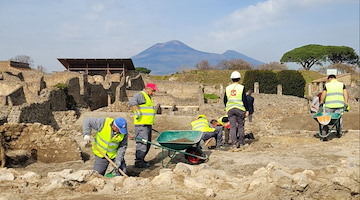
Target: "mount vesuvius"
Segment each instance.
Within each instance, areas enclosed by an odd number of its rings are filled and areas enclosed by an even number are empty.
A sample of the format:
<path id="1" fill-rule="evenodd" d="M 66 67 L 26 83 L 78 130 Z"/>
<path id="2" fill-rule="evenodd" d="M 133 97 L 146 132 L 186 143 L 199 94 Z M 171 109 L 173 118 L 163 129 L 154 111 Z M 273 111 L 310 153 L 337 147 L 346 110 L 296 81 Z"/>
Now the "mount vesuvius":
<path id="1" fill-rule="evenodd" d="M 255 67 L 263 63 L 263 62 L 256 60 L 245 55 L 232 50 L 229 50 L 222 54 L 210 53 L 199 51 L 192 48 L 177 40 L 173 40 L 168 42 L 162 43 L 158 43 L 143 51 L 135 56 L 131 57 L 134 63 L 135 67 L 143 67 L 147 68 L 151 70 L 151 74 L 156 74 L 161 75 L 174 73 L 179 70 L 183 67 L 190 68 L 195 68 L 196 64 L 203 60 L 207 60 L 211 65 L 216 65 L 219 61 L 224 60 L 242 59 L 250 63 Z"/>

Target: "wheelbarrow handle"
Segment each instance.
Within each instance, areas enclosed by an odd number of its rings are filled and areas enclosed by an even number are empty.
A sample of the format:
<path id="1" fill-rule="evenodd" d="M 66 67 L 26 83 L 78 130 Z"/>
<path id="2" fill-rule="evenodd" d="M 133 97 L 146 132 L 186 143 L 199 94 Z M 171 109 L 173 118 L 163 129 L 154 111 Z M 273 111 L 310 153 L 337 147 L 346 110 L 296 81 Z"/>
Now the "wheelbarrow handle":
<path id="1" fill-rule="evenodd" d="M 157 130 L 152 128 L 152 131 L 159 133 L 161 133 Z"/>

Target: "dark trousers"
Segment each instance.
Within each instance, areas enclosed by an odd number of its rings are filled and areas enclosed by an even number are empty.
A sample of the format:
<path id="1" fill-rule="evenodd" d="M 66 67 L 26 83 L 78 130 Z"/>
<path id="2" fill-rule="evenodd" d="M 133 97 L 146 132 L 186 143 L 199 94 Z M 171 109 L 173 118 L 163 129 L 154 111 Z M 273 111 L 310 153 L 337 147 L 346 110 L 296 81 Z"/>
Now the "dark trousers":
<path id="1" fill-rule="evenodd" d="M 244 129 L 245 115 L 245 111 L 235 108 L 232 109 L 228 111 L 228 116 L 230 123 L 230 138 L 231 136 L 232 145 L 235 145 L 238 141 L 241 145 L 245 144 Z"/>
<path id="2" fill-rule="evenodd" d="M 204 132 L 202 138 L 205 141 L 213 137 L 216 139 L 216 146 L 218 147 L 222 145 L 223 144 L 222 137 L 222 126 L 218 126 L 216 127 L 214 132 Z"/>
<path id="3" fill-rule="evenodd" d="M 109 162 L 105 157 L 101 158 L 95 155 L 94 164 L 93 170 L 97 171 L 100 174 L 104 176 L 109 164 Z M 124 158 L 121 163 L 120 168 L 125 174 L 126 172 L 126 166 Z M 120 173 L 117 169 L 116 171 L 116 175 L 120 175 Z M 113 162 L 116 159 L 112 159 Z"/>
<path id="4" fill-rule="evenodd" d="M 149 151 L 151 144 L 147 143 L 144 144 L 143 142 L 136 140 L 136 145 L 135 160 L 135 164 L 139 164 L 145 162 L 145 157 Z M 135 134 L 135 136 L 149 141 L 151 142 L 152 125 L 135 125 L 135 130 L 134 128 Z"/>

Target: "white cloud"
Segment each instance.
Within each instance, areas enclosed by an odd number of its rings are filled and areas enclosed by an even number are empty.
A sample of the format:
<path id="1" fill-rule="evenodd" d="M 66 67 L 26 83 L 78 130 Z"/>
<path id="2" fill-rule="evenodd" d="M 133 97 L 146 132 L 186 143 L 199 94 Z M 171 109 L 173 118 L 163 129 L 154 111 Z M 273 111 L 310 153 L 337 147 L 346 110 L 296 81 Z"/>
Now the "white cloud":
<path id="1" fill-rule="evenodd" d="M 90 13 L 85 17 L 90 20 L 95 20 L 99 19 L 101 14 L 102 14 L 105 9 L 106 6 L 105 5 L 100 3 L 95 3 L 97 4 L 92 4 L 90 7 Z"/>
<path id="2" fill-rule="evenodd" d="M 105 6 L 104 4 L 96 3 L 98 4 L 93 4 L 91 7 L 93 12 L 94 11 L 96 13 L 100 13 L 104 10 Z"/>
<path id="3" fill-rule="evenodd" d="M 61 33 L 62 37 L 66 39 L 77 38 L 81 36 L 81 29 L 77 26 L 75 26 L 71 24 L 66 23 L 61 26 L 61 30 L 60 35 Z"/>
<path id="4" fill-rule="evenodd" d="M 298 13 L 305 12 L 309 7 L 313 7 L 328 3 L 339 2 L 339 0 L 293 0 L 267 0 L 245 8 L 240 9 L 234 12 L 222 19 L 217 22 L 218 30 L 211 33 L 210 32 L 210 36 L 214 38 L 218 41 L 230 40 L 242 38 L 254 32 L 271 27 L 278 26 L 282 24 L 292 20 L 292 15 Z M 355 1 L 353 0 L 342 0 L 345 1 Z"/>

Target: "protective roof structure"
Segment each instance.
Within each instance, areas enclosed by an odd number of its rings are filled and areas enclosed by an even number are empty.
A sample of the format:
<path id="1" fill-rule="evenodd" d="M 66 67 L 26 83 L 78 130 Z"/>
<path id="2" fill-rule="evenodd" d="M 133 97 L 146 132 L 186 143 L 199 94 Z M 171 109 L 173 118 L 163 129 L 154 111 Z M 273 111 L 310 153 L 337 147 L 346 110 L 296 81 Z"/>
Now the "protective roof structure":
<path id="1" fill-rule="evenodd" d="M 102 75 L 112 73 L 110 74 L 117 73 L 121 73 L 124 71 L 131 70 L 135 70 L 134 63 L 133 65 L 132 59 L 128 58 L 127 59 L 113 58 L 99 58 L 95 59 L 81 58 L 58 58 L 59 61 L 67 70 L 77 72 L 83 72 L 91 75 L 100 74 Z"/>

